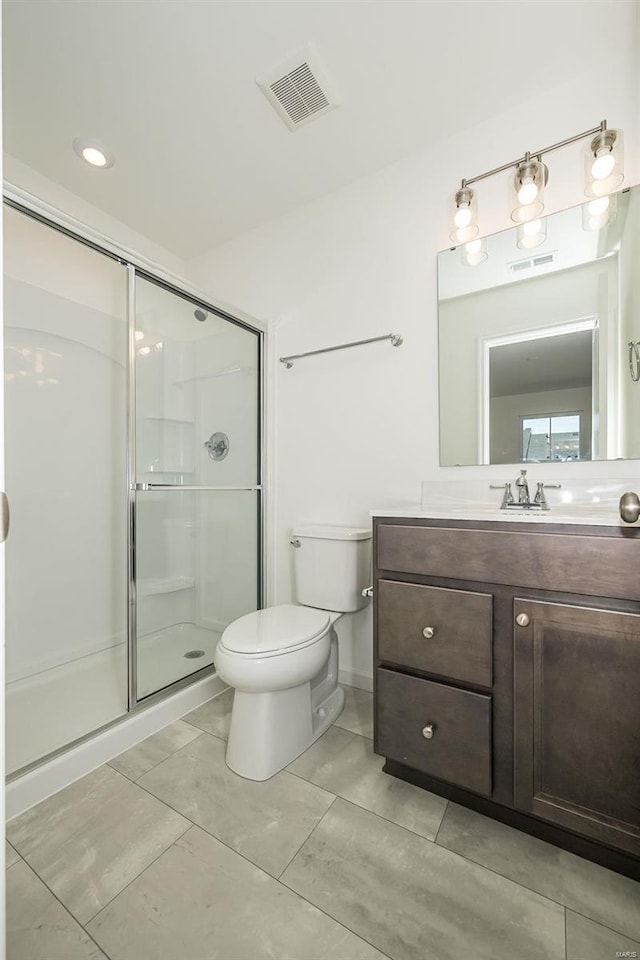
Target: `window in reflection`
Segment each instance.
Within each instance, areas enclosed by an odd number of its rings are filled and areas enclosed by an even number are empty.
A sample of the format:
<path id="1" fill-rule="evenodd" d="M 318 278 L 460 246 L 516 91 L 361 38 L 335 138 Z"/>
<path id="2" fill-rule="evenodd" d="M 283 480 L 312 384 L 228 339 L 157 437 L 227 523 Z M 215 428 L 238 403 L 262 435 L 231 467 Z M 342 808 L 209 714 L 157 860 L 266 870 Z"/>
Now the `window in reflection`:
<path id="1" fill-rule="evenodd" d="M 541 417 L 521 417 L 522 461 L 527 462 L 556 461 L 574 461 L 580 459 L 580 440 L 581 418 L 579 413 L 571 414 L 558 413 Z"/>

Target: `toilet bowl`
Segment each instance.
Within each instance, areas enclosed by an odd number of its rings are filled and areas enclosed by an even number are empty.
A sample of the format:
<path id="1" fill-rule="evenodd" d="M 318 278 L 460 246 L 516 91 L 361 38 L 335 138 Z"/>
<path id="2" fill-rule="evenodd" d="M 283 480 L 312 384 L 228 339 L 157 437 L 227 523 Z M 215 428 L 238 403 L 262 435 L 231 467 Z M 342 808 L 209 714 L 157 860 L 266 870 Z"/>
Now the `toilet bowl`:
<path id="1" fill-rule="evenodd" d="M 294 528 L 292 539 L 297 604 L 282 604 L 247 614 L 233 622 L 225 629 L 215 654 L 215 666 L 220 678 L 235 689 L 226 759 L 227 765 L 239 775 L 251 780 L 266 780 L 282 769 L 311 745 L 339 717 L 344 705 L 344 692 L 338 684 L 338 640 L 334 625 L 344 612 L 353 612 L 363 607 L 362 588 L 368 584 L 370 563 L 369 550 L 371 535 L 370 529 L 327 525 Z"/>
<path id="2" fill-rule="evenodd" d="M 226 759 L 227 765 L 235 772 L 248 779 L 266 780 L 280 770 L 311 745 L 340 716 L 344 703 L 344 691 L 337 685 L 338 662 L 338 643 L 333 625 L 342 614 L 289 605 L 281 605 L 244 616 L 227 628 L 217 648 L 215 662 L 219 676 L 235 690 Z"/>

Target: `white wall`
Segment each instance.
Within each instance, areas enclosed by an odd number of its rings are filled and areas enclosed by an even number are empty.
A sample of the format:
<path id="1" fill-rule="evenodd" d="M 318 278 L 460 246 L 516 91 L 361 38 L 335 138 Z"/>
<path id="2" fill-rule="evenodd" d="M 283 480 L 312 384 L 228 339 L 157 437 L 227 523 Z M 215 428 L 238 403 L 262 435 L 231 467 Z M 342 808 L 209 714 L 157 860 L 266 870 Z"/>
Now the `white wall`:
<path id="1" fill-rule="evenodd" d="M 626 132 L 626 183 L 640 181 L 638 80 L 636 65 L 610 61 L 605 70 L 593 70 L 516 108 L 502 113 L 431 150 L 420 153 L 252 231 L 188 264 L 190 279 L 253 314 L 271 318 L 277 356 L 390 332 L 402 333 L 405 345 L 394 349 L 386 343 L 304 360 L 287 370 L 276 362 L 271 372 L 277 428 L 271 482 L 275 503 L 275 602 L 290 598 L 288 530 L 297 519 L 368 523 L 370 509 L 403 501 L 419 501 L 421 479 L 484 477 L 487 483 L 506 479 L 513 471 L 500 467 L 439 468 L 438 451 L 438 403 L 436 252 L 448 245 L 448 204 L 459 182 L 538 147 L 595 126 L 603 117 Z M 550 180 L 547 192 L 547 213 L 582 202 L 583 144 L 574 145 L 549 157 Z M 371 676 L 371 622 L 369 610 L 340 624 L 342 669 Z M 508 227 L 507 174 L 479 184 L 482 233 Z M 574 464 L 581 475 L 612 473 L 637 477 L 638 464 Z"/>
<path id="2" fill-rule="evenodd" d="M 181 259 L 143 235 L 76 195 L 5 152 L 4 159 L 4 175 L 5 181 L 23 191 L 36 197 L 102 234 L 116 244 L 134 251 L 168 271 L 182 277 L 185 272 L 185 264 Z"/>

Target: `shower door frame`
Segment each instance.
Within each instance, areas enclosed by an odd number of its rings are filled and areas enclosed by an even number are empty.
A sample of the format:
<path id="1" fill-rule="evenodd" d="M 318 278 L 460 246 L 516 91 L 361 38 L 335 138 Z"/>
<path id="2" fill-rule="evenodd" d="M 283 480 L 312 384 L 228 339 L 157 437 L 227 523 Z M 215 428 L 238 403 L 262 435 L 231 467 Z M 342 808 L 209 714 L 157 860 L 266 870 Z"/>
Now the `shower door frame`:
<path id="1" fill-rule="evenodd" d="M 137 688 L 137 594 L 135 560 L 136 550 L 136 495 L 139 490 L 193 490 L 198 492 L 231 491 L 253 492 L 257 494 L 257 586 L 256 609 L 263 607 L 264 589 L 264 540 L 265 512 L 263 498 L 264 428 L 264 331 L 235 317 L 225 310 L 221 309 L 144 269 L 128 262 L 128 385 L 127 389 L 128 431 L 127 479 L 128 491 L 128 688 L 129 713 L 154 703 L 214 672 L 214 665 L 210 664 L 177 680 L 155 692 L 139 698 Z M 258 339 L 257 442 L 257 482 L 252 485 L 202 485 L 142 484 L 137 482 L 136 457 L 136 278 L 141 278 L 185 299 L 194 306 L 202 309 L 256 335 Z"/>
<path id="2" fill-rule="evenodd" d="M 120 263 L 127 268 L 127 324 L 128 340 L 126 382 L 127 424 L 127 458 L 126 475 L 123 479 L 123 493 L 127 492 L 127 575 L 128 579 L 127 616 L 128 707 L 126 712 L 17 770 L 7 778 L 7 783 L 14 781 L 127 720 L 131 716 L 170 697 L 175 693 L 216 672 L 213 664 L 202 668 L 139 700 L 131 678 L 136 674 L 132 660 L 135 656 L 135 604 L 135 485 L 135 449 L 131 449 L 135 440 L 135 276 L 150 280 L 201 308 L 253 333 L 258 337 L 258 353 L 257 484 L 235 488 L 257 492 L 257 578 L 257 608 L 263 607 L 267 584 L 265 558 L 267 539 L 268 514 L 265 492 L 267 402 L 266 375 L 266 324 L 240 310 L 212 304 L 205 293 L 137 252 L 116 243 L 112 239 L 6 180 L 3 184 L 3 204 Z"/>

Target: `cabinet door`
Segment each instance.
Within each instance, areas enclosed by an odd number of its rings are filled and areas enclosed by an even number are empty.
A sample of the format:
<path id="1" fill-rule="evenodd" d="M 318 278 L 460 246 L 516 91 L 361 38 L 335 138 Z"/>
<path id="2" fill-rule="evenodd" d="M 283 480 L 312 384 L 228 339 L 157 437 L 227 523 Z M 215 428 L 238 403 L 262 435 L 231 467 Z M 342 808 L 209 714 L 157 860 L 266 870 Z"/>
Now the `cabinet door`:
<path id="1" fill-rule="evenodd" d="M 515 806 L 537 816 L 635 854 L 640 854 L 640 615 L 514 599 L 515 694 Z"/>

